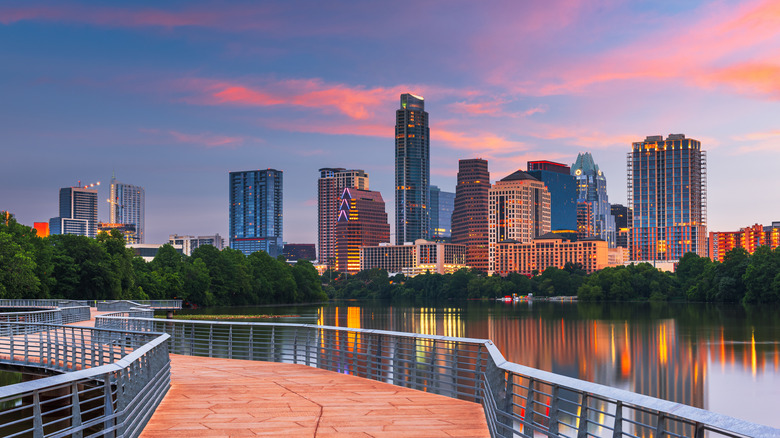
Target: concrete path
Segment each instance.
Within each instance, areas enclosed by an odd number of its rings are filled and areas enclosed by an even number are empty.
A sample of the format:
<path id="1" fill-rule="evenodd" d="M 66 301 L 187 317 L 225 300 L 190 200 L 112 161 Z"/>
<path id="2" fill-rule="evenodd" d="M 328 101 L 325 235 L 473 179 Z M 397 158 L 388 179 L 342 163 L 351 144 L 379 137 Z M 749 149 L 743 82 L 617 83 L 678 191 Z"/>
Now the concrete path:
<path id="1" fill-rule="evenodd" d="M 172 387 L 144 430 L 141 437 L 233 437 L 256 436 L 313 437 L 488 437 L 489 433 L 481 405 L 370 380 L 300 365 L 171 355 Z"/>

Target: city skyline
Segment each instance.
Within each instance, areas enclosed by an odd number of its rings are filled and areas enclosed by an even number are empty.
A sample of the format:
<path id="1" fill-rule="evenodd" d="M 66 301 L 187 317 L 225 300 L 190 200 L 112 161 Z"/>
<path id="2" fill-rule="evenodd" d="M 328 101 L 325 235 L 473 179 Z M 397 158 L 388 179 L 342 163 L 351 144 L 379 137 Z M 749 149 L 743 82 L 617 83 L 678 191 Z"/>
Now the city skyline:
<path id="1" fill-rule="evenodd" d="M 571 165 L 579 152 L 591 152 L 609 179 L 608 195 L 611 203 L 627 205 L 625 155 L 637 139 L 683 132 L 701 142 L 708 155 L 708 231 L 725 231 L 780 219 L 780 194 L 770 189 L 779 183 L 773 165 L 780 158 L 779 85 L 780 6 L 773 2 L 660 2 L 623 4 L 561 1 L 542 5 L 502 4 L 491 8 L 465 3 L 444 9 L 437 3 L 424 3 L 408 18 L 402 5 L 321 5 L 178 3 L 97 6 L 74 2 L 28 4 L 14 1 L 0 6 L 0 32 L 7 44 L 0 51 L 8 65 L 0 74 L 0 89 L 5 97 L 0 138 L 4 158 L 0 168 L 0 206 L 28 225 L 57 216 L 57 188 L 75 185 L 76 181 L 108 181 L 112 170 L 146 190 L 146 242 L 164 243 L 170 233 L 229 235 L 225 175 L 233 170 L 274 168 L 285 171 L 285 242 L 317 243 L 315 172 L 324 167 L 359 168 L 372 175 L 372 187 L 389 201 L 393 188 L 393 115 L 400 93 L 423 95 L 430 115 L 431 184 L 453 192 L 460 159 L 481 157 L 490 161 L 491 182 L 524 167 L 529 160 L 549 160 Z M 416 65 L 411 71 L 395 68 L 398 57 Z M 107 204 L 100 202 L 98 220 L 108 220 Z M 426 50 L 408 52 L 406 48 L 422 41 Z M 108 198 L 108 184 L 101 186 L 98 199 Z"/>

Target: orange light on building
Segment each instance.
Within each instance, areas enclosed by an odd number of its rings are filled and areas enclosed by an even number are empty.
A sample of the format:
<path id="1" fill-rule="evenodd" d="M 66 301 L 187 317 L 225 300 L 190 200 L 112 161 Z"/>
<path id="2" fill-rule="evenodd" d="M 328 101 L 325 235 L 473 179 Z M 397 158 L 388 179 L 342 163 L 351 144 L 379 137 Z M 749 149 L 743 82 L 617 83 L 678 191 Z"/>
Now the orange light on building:
<path id="1" fill-rule="evenodd" d="M 34 222 L 33 228 L 37 231 L 37 236 L 42 238 L 50 235 L 49 223 L 47 222 Z"/>

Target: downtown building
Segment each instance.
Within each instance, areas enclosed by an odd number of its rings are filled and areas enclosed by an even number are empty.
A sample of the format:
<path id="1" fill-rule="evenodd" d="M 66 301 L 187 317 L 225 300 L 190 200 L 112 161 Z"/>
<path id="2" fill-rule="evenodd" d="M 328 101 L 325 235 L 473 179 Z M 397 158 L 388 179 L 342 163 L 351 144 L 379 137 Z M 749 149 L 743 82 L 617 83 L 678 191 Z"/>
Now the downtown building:
<path id="1" fill-rule="evenodd" d="M 489 267 L 489 236 L 488 219 L 490 180 L 487 160 L 479 159 L 464 159 L 459 161 L 459 167 L 452 219 L 452 242 L 466 246 L 466 264 L 472 268 L 486 273 Z"/>
<path id="2" fill-rule="evenodd" d="M 401 108 L 396 111 L 395 140 L 395 240 L 397 244 L 429 238 L 430 223 L 429 198 L 430 174 L 430 150 L 428 114 L 424 109 L 424 98 L 411 94 L 401 94 Z"/>
<path id="3" fill-rule="evenodd" d="M 633 217 L 633 213 L 631 208 L 620 204 L 611 204 L 611 212 L 615 220 L 616 236 L 616 246 L 623 248 L 630 252 L 630 233 Z"/>
<path id="4" fill-rule="evenodd" d="M 317 259 L 315 244 L 295 243 L 289 243 L 284 245 L 283 254 L 285 258 L 288 262 L 292 261 L 305 260 L 312 262 Z"/>
<path id="5" fill-rule="evenodd" d="M 191 256 L 194 250 L 201 246 L 210 245 L 221 251 L 224 247 L 224 238 L 219 235 L 220 234 L 199 236 L 170 234 L 168 243 L 177 248 L 181 248 L 183 255 Z"/>
<path id="6" fill-rule="evenodd" d="M 408 242 L 402 245 L 381 244 L 377 246 L 365 246 L 360 249 L 360 270 L 371 269 L 381 269 L 391 273 L 402 273 L 407 276 L 413 276 L 426 273 L 450 274 L 468 267 L 465 263 L 466 255 L 466 247 L 463 245 L 439 242 L 431 242 L 423 239 L 419 239 L 413 243 Z"/>
<path id="7" fill-rule="evenodd" d="M 749 254 L 753 254 L 758 247 L 763 246 L 767 246 L 774 249 L 780 246 L 780 221 L 776 221 L 770 226 L 765 226 L 758 224 L 742 228 L 738 231 L 722 232 L 709 232 L 709 258 L 714 261 L 723 262 L 726 254 L 730 251 L 737 248 L 742 248 Z"/>
<path id="8" fill-rule="evenodd" d="M 442 191 L 438 186 L 432 185 L 430 187 L 429 209 L 430 213 L 430 227 L 429 234 L 432 241 L 443 242 L 451 242 L 452 236 L 452 220 L 454 205 L 455 193 Z"/>
<path id="9" fill-rule="evenodd" d="M 266 251 L 272 258 L 282 254 L 283 244 L 283 172 L 275 169 L 229 172 L 229 246 L 248 255 L 257 251 Z"/>
<path id="10" fill-rule="evenodd" d="M 123 232 L 126 243 L 144 243 L 145 235 L 145 192 L 143 187 L 122 183 L 118 181 L 112 176 L 109 192 L 109 222 L 101 225 L 102 228 L 107 230 L 116 228 Z"/>
<path id="11" fill-rule="evenodd" d="M 591 154 L 587 152 L 578 154 L 577 161 L 571 166 L 571 173 L 575 178 L 577 186 L 577 201 L 578 205 L 577 214 L 578 221 L 577 226 L 581 238 L 596 236 L 606 241 L 610 248 L 614 248 L 616 240 L 615 220 L 612 215 L 607 193 L 607 180 L 604 174 L 595 163 Z"/>
<path id="12" fill-rule="evenodd" d="M 49 226 L 51 234 L 66 234 L 87 236 L 92 238 L 96 237 L 98 222 L 97 218 L 98 214 L 98 209 L 97 198 L 98 192 L 97 188 L 93 188 L 100 183 L 96 183 L 83 187 L 82 186 L 61 188 L 59 192 L 59 216 L 50 219 Z"/>
<path id="13" fill-rule="evenodd" d="M 618 251 L 608 248 L 607 242 L 597 237 L 590 237 L 580 240 L 576 232 L 551 232 L 535 238 L 530 242 L 522 243 L 512 240 L 506 240 L 499 242 L 496 246 L 496 259 L 494 272 L 502 276 L 512 273 L 518 273 L 529 277 L 541 273 L 547 268 L 552 267 L 563 269 L 567 263 L 580 264 L 583 270 L 589 274 L 596 271 L 612 265 L 622 264 L 622 257 L 610 257 L 610 251 Z"/>
<path id="14" fill-rule="evenodd" d="M 542 182 L 525 172 L 518 170 L 492 185 L 489 191 L 489 265 L 488 274 L 496 273 L 498 244 L 507 241 L 519 243 L 529 243 L 538 237 L 551 232 L 550 194 L 547 188 Z"/>
<path id="15" fill-rule="evenodd" d="M 390 227 L 384 201 L 380 192 L 350 188 L 345 188 L 342 192 L 336 229 L 336 266 L 339 272 L 356 273 L 361 270 L 361 248 L 365 246 L 372 246 L 390 242 Z"/>
<path id="16" fill-rule="evenodd" d="M 369 190 L 369 175 L 362 170 L 339 168 L 321 168 L 317 186 L 318 196 L 318 248 L 317 261 L 329 267 L 335 267 L 336 251 L 336 229 L 340 203 L 340 198 L 345 188 L 354 188 L 362 190 Z"/>
<path id="17" fill-rule="evenodd" d="M 701 256 L 707 256 L 706 213 L 706 152 L 702 151 L 700 142 L 694 139 L 686 138 L 684 134 L 671 134 L 665 139 L 661 136 L 649 136 L 643 141 L 633 143 L 631 152 L 627 153 L 628 187 L 628 200 L 633 212 L 633 222 L 630 241 L 631 261 L 652 261 L 677 262 L 686 252 L 693 252 Z"/>
<path id="18" fill-rule="evenodd" d="M 577 182 L 571 172 L 571 168 L 564 164 L 548 161 L 528 161 L 527 166 L 527 173 L 542 182 L 549 189 L 551 202 L 551 230 L 566 230 L 570 231 L 577 230 Z"/>

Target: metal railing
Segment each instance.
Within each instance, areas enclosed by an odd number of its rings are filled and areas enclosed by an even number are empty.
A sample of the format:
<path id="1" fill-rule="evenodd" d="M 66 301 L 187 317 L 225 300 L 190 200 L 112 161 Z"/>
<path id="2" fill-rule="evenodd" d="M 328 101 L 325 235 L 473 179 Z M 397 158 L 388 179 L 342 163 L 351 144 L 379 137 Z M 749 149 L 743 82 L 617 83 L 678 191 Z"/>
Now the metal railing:
<path id="1" fill-rule="evenodd" d="M 127 310 L 135 308 L 141 308 L 146 307 L 157 310 L 174 310 L 182 308 L 182 300 L 136 300 L 132 301 L 124 300 L 115 300 L 113 301 L 98 301 L 96 304 L 97 310 L 102 311 L 123 310 Z"/>
<path id="2" fill-rule="evenodd" d="M 20 323 L 0 323 L 0 363 L 18 366 L 41 368 L 68 373 L 0 388 L 0 437 L 24 437 L 102 436 L 111 437 L 138 436 L 170 386 L 170 362 L 167 346 L 168 334 L 143 333 L 46 324 Z"/>
<path id="3" fill-rule="evenodd" d="M 89 306 L 89 301 L 85 300 L 68 300 L 46 299 L 0 299 L 0 308 L 37 308 L 41 309 L 48 308 L 59 308 L 68 307 Z"/>
<path id="4" fill-rule="evenodd" d="M 641 437 L 647 436 L 692 437 L 716 436 L 737 437 L 780 436 L 780 430 L 740 420 L 692 407 L 606 386 L 583 381 L 507 362 L 490 340 L 421 335 L 397 332 L 295 324 L 168 320 L 130 317 L 127 313 L 102 315 L 96 318 L 96 326 L 124 330 L 167 333 L 171 336 L 169 347 L 170 353 L 197 356 L 296 363 L 367 378 L 483 404 L 491 435 L 499 437 L 559 436 L 583 438 L 588 436 Z"/>
<path id="5" fill-rule="evenodd" d="M 88 321 L 91 317 L 90 312 L 90 308 L 86 306 L 70 307 L 57 308 L 46 310 L 36 310 L 16 312 L 6 312 L 0 313 L 0 322 L 18 322 L 37 323 L 60 324 L 68 324 L 83 321 Z M 26 306 L 17 306 L 21 308 Z"/>

